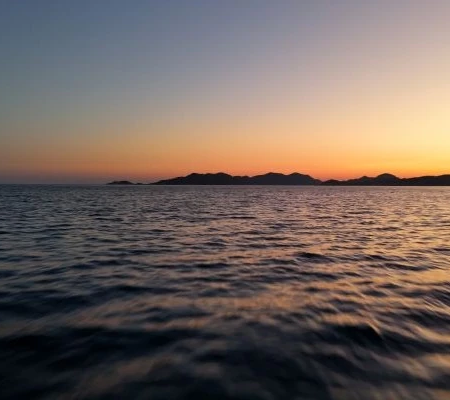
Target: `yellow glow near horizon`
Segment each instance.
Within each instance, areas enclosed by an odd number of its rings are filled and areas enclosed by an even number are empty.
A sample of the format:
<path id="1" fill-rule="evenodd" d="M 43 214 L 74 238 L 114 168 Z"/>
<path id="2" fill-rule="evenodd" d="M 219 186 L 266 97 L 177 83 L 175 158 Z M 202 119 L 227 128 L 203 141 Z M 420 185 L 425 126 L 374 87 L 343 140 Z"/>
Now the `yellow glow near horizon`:
<path id="1" fill-rule="evenodd" d="M 160 27 L 168 42 L 163 44 L 146 29 L 162 19 L 144 13 L 142 30 L 118 32 L 113 41 L 98 24 L 90 27 L 105 41 L 92 42 L 92 52 L 73 46 L 73 32 L 65 32 L 57 49 L 49 45 L 42 49 L 55 64 L 45 64 L 44 56 L 20 64 L 29 66 L 31 72 L 21 71 L 20 79 L 14 79 L 15 64 L 5 71 L 11 74 L 12 90 L 0 110 L 0 180 L 33 181 L 34 177 L 48 177 L 47 181 L 102 181 L 113 178 L 148 181 L 199 172 L 225 172 L 235 175 L 252 175 L 273 171 L 285 173 L 300 172 L 322 179 L 344 179 L 387 172 L 403 177 L 450 173 L 450 60 L 447 17 L 450 10 L 450 3 L 437 1 L 430 4 L 419 2 L 370 4 L 338 2 L 328 5 L 291 3 L 257 8 L 240 6 L 224 10 L 208 9 L 216 23 L 185 10 L 174 16 L 171 8 L 160 8 L 169 24 Z M 70 59 L 80 57 L 87 62 L 80 79 Z M 41 21 L 42 42 L 48 41 L 45 21 Z M 173 23 L 175 16 L 186 23 L 190 31 Z M 113 17 L 121 21 L 132 17 L 119 13 Z M 54 57 L 56 49 L 69 58 Z M 103 46 L 112 43 L 110 53 Z M 28 48 L 22 48 L 23 54 L 31 54 Z M 16 30 L 19 24 L 13 24 L 9 29 Z M 229 17 L 223 27 L 219 22 Z"/>

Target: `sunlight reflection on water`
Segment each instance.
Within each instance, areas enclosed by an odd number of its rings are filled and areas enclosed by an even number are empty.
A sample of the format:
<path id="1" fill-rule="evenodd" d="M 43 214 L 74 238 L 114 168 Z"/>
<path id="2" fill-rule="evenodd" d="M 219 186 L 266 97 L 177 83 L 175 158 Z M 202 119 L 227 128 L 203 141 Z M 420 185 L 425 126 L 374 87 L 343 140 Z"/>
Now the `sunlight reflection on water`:
<path id="1" fill-rule="evenodd" d="M 0 186 L 0 379 L 3 398 L 141 398 L 164 399 L 445 399 L 450 397 L 450 282 L 448 272 L 450 256 L 450 188 L 216 187 L 168 187 Z"/>

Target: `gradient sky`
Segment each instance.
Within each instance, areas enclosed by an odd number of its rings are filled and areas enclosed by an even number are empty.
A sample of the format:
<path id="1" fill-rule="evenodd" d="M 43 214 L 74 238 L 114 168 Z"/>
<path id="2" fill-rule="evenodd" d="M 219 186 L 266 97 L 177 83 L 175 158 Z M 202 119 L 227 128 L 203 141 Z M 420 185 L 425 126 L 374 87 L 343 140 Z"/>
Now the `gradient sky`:
<path id="1" fill-rule="evenodd" d="M 63 0 L 0 0 L 0 182 L 102 182 L 111 179 L 151 180 L 196 172 L 224 172 L 250 175 L 270 171 L 307 173 L 319 178 L 343 178 L 391 172 L 401 176 L 450 173 L 450 1 L 280 0 L 131 0 L 127 1 Z"/>

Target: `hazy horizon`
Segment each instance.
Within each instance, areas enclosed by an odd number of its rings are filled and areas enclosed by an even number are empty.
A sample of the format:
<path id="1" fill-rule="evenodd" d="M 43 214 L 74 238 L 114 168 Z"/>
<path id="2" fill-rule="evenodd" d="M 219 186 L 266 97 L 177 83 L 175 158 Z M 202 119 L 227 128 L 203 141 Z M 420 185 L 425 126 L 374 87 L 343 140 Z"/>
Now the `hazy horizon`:
<path id="1" fill-rule="evenodd" d="M 254 175 L 272 171 L 286 173 L 301 172 L 322 180 L 355 178 L 364 175 L 374 176 L 387 172 L 403 177 L 447 174 L 450 163 L 450 121 L 447 108 L 450 101 L 448 16 L 450 12 L 450 2 L 438 0 L 426 3 L 413 0 L 362 2 L 346 0 L 335 2 L 265 1 L 158 1 L 60 2 L 27 0 L 5 4 L 0 15 L 2 96 L 0 100 L 0 183 L 96 183 L 124 179 L 147 182 L 188 174 L 223 171 L 233 175 Z"/>
<path id="2" fill-rule="evenodd" d="M 69 184 L 80 185 L 87 184 L 104 184 L 115 181 L 129 181 L 135 183 L 153 183 L 162 180 L 188 176 L 193 173 L 198 173 L 197 171 L 192 171 L 183 175 L 163 176 L 165 177 L 147 178 L 143 177 L 136 179 L 132 179 L 128 177 L 113 176 L 104 178 L 97 177 L 86 179 L 74 177 L 65 178 L 56 178 L 52 180 L 47 176 L 38 177 L 36 178 L 26 177 L 21 180 L 13 180 L 15 179 L 0 181 L 0 184 L 63 184 L 61 185 Z M 333 176 L 322 178 L 300 171 L 283 172 L 272 170 L 254 174 L 231 174 L 224 170 L 222 171 L 210 171 L 199 173 L 201 174 L 213 174 L 224 173 L 235 177 L 240 176 L 244 176 L 253 177 L 259 175 L 264 175 L 270 173 L 281 173 L 285 175 L 296 173 L 308 175 L 323 182 L 329 180 L 338 180 L 342 181 L 350 179 L 356 179 L 364 177 L 376 177 L 385 174 L 392 174 L 399 178 L 412 178 L 416 177 L 429 176 L 429 174 L 421 174 L 413 176 L 401 176 L 388 171 L 372 175 L 364 174 L 356 176 L 344 177 L 339 177 Z M 446 175 L 450 175 L 450 171 L 446 173 L 433 175 L 433 176 Z"/>

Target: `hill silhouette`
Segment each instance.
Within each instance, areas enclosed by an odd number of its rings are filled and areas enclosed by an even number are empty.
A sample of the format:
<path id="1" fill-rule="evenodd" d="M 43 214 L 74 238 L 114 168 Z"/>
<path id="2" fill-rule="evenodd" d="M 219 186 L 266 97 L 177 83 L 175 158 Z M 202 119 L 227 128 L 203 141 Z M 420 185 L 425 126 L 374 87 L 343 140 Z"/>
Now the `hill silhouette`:
<path id="1" fill-rule="evenodd" d="M 108 185 L 134 185 L 134 183 L 127 180 L 119 180 L 117 181 L 113 181 L 108 183 Z"/>
<path id="2" fill-rule="evenodd" d="M 345 186 L 450 186 L 450 175 L 432 176 L 425 176 L 409 178 L 400 178 L 391 174 L 385 173 L 374 177 L 370 177 L 364 176 L 360 178 L 340 181 L 338 180 L 330 180 L 322 182 L 321 185 L 338 186 L 340 185 Z"/>
<path id="3" fill-rule="evenodd" d="M 324 185 L 371 185 L 369 186 L 378 185 L 399 185 L 403 180 L 394 175 L 387 173 L 383 173 L 383 174 L 373 177 L 364 176 L 359 178 L 340 181 L 338 180 L 329 180 L 321 183 Z"/>
<path id="4" fill-rule="evenodd" d="M 359 178 L 346 180 L 341 180 L 331 179 L 326 181 L 322 181 L 314 178 L 309 175 L 297 173 L 285 174 L 272 172 L 265 174 L 253 176 L 233 176 L 222 172 L 217 173 L 192 173 L 186 176 L 162 180 L 148 184 L 153 185 L 312 185 L 335 186 L 450 186 L 450 174 L 435 176 L 424 176 L 409 178 L 400 178 L 394 175 L 388 173 L 384 173 L 375 177 L 363 176 Z M 135 185 L 132 182 L 125 180 L 109 182 L 108 185 Z"/>
<path id="5" fill-rule="evenodd" d="M 164 180 L 153 183 L 155 185 L 317 185 L 321 183 L 320 180 L 312 178 L 311 176 L 297 173 L 293 173 L 289 175 L 271 172 L 263 175 L 257 175 L 252 177 L 248 176 L 234 176 L 224 173 L 220 173 L 210 174 L 212 173 L 203 174 L 193 173 L 187 176 Z"/>

